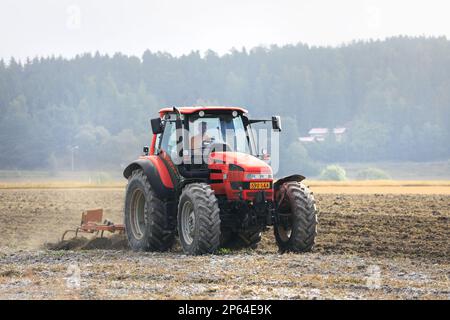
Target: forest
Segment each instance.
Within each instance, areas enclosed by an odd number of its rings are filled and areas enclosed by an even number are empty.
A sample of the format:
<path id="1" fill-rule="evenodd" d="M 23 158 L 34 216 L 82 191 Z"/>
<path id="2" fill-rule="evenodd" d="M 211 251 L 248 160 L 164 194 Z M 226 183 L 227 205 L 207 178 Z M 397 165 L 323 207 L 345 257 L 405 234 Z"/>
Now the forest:
<path id="1" fill-rule="evenodd" d="M 150 118 L 155 117 L 159 109 L 166 106 L 223 105 L 244 106 L 255 117 L 277 114 L 282 116 L 283 130 L 281 137 L 281 173 L 294 170 L 316 175 L 318 163 L 397 161 L 431 161 L 450 159 L 450 41 L 444 37 L 433 38 L 419 37 L 397 37 L 376 41 L 357 41 L 336 47 L 316 47 L 303 44 L 235 49 L 224 55 L 209 51 L 203 53 L 196 51 L 178 57 L 164 52 L 144 52 L 141 57 L 116 54 L 81 54 L 73 58 L 55 57 L 31 57 L 23 62 L 12 58 L 0 61 L 0 170 L 33 169 L 56 170 L 70 170 L 71 157 L 73 152 L 79 170 L 118 170 L 141 153 L 142 146 L 150 143 Z M 321 142 L 303 143 L 297 139 L 301 136 L 307 136 L 310 128 L 347 128 L 341 142 L 331 136 Z"/>

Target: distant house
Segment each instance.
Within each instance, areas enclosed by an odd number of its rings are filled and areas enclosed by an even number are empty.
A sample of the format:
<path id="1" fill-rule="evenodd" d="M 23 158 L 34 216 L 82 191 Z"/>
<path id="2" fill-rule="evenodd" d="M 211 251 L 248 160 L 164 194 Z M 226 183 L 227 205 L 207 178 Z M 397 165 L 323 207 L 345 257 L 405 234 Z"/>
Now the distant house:
<path id="1" fill-rule="evenodd" d="M 342 127 L 338 128 L 334 128 L 333 131 L 333 132 L 335 136 L 335 140 L 338 142 L 341 142 L 346 131 L 346 128 Z"/>
<path id="2" fill-rule="evenodd" d="M 311 128 L 313 129 L 309 130 L 308 134 L 313 137 L 326 137 L 328 135 L 329 129 L 327 128 Z"/>
<path id="3" fill-rule="evenodd" d="M 315 138 L 310 136 L 306 137 L 300 137 L 298 138 L 300 142 L 308 143 L 310 142 L 314 142 L 315 140 Z"/>
<path id="4" fill-rule="evenodd" d="M 299 141 L 304 143 L 321 142 L 326 140 L 330 134 L 332 132 L 337 142 L 341 142 L 346 131 L 346 128 L 342 127 L 338 127 L 331 130 L 327 128 L 313 128 L 308 131 L 309 136 L 299 137 Z"/>
<path id="5" fill-rule="evenodd" d="M 334 134 L 337 135 L 344 134 L 346 132 L 346 128 L 334 128 L 333 131 Z"/>

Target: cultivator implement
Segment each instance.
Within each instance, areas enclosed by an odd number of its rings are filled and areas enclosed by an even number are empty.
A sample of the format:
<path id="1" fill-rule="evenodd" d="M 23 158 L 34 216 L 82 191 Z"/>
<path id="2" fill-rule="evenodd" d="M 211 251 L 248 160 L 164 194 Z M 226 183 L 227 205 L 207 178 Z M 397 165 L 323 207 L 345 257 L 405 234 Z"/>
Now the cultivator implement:
<path id="1" fill-rule="evenodd" d="M 123 233 L 125 229 L 124 224 L 115 224 L 107 219 L 103 220 L 103 209 L 92 209 L 82 212 L 80 227 L 79 226 L 74 229 L 67 230 L 63 233 L 61 241 L 64 241 L 66 235 L 71 232 L 75 233 L 75 239 L 79 233 L 87 233 L 94 234 L 98 237 L 103 237 L 105 231 L 112 233 L 118 232 L 119 233 Z"/>

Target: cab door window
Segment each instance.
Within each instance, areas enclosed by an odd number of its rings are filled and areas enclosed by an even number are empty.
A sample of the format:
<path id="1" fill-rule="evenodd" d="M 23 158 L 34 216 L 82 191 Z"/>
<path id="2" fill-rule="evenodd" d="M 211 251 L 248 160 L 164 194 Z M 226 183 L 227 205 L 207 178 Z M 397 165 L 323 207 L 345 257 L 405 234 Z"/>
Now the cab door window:
<path id="1" fill-rule="evenodd" d="M 174 122 L 166 122 L 164 130 L 161 141 L 161 144 L 159 149 L 165 151 L 170 157 L 174 151 L 175 153 L 176 151 L 176 127 Z"/>
<path id="2" fill-rule="evenodd" d="M 158 133 L 156 136 L 154 151 L 153 155 L 158 155 L 160 150 L 161 140 L 161 133 Z"/>

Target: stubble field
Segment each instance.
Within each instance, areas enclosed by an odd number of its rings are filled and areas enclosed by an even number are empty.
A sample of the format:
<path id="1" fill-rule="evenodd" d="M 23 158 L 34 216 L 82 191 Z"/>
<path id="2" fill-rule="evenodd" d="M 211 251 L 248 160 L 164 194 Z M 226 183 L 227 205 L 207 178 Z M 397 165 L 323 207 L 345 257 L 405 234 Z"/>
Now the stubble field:
<path id="1" fill-rule="evenodd" d="M 124 192 L 122 185 L 108 188 L 94 188 L 59 186 L 11 186 L 0 189 L 0 299 L 82 299 L 103 298 L 120 299 L 213 298 L 338 299 L 415 299 L 450 299 L 450 194 L 448 185 L 414 184 L 407 187 L 377 184 L 372 185 L 348 186 L 319 183 L 311 187 L 315 191 L 319 212 L 319 223 L 317 244 L 312 254 L 278 254 L 271 229 L 266 232 L 258 250 L 227 251 L 220 254 L 197 257 L 185 256 L 177 245 L 170 253 L 136 253 L 127 249 L 54 251 L 45 249 L 45 243 L 58 241 L 63 231 L 78 225 L 82 209 L 104 207 L 106 218 L 121 223 Z"/>

